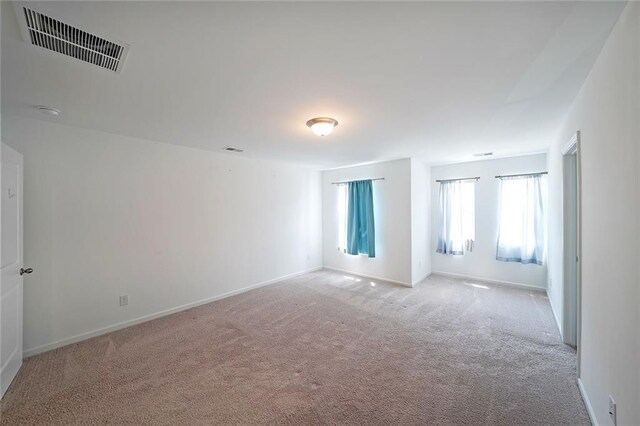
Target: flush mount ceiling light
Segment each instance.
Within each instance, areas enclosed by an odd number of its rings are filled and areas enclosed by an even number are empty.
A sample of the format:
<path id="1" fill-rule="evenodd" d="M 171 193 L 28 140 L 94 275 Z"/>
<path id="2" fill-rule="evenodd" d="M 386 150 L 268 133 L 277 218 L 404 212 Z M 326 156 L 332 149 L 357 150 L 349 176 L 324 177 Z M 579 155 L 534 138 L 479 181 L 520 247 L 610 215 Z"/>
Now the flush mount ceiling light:
<path id="1" fill-rule="evenodd" d="M 36 109 L 42 113 L 50 116 L 55 117 L 59 116 L 60 112 L 58 109 L 40 105 L 35 107 Z"/>
<path id="2" fill-rule="evenodd" d="M 306 125 L 311 128 L 314 133 L 319 136 L 324 136 L 328 135 L 333 131 L 334 127 L 338 125 L 338 123 L 335 119 L 326 117 L 319 117 L 317 118 L 313 118 L 307 121 Z"/>

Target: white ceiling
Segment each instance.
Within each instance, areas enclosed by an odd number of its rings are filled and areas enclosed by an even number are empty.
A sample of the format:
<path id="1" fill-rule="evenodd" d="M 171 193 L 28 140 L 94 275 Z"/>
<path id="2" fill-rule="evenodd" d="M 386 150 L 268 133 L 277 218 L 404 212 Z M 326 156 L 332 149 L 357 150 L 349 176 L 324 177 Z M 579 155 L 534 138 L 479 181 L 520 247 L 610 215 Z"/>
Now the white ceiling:
<path id="1" fill-rule="evenodd" d="M 249 2 L 211 3 L 171 2 L 31 2 L 31 7 L 73 25 L 132 45 L 121 75 L 29 45 L 21 39 L 12 5 L 2 1 L 2 114 L 20 114 L 48 120 L 31 107 L 40 104 L 62 109 L 58 123 L 217 151 L 229 144 L 246 150 L 243 156 L 284 160 L 322 168 L 412 156 L 434 163 L 471 160 L 473 153 L 491 151 L 500 156 L 544 151 L 548 147 L 603 44 L 625 4 L 614 2 L 433 2 L 426 3 L 364 2 Z M 304 125 L 314 116 L 331 116 L 340 123 L 332 135 L 320 139 Z"/>

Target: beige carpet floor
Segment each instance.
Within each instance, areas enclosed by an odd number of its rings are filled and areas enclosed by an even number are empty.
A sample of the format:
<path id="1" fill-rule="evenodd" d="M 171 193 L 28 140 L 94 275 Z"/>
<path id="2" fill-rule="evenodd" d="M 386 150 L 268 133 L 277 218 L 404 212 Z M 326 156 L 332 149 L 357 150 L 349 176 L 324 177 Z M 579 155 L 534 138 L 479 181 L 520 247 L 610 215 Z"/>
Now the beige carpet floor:
<path id="1" fill-rule="evenodd" d="M 545 293 L 432 275 L 413 289 L 327 271 L 319 271 L 29 358 L 2 402 L 1 425 L 30 424 L 349 424 L 393 425 L 406 424 L 478 425 L 590 424 L 576 384 L 575 351 L 561 343 Z"/>

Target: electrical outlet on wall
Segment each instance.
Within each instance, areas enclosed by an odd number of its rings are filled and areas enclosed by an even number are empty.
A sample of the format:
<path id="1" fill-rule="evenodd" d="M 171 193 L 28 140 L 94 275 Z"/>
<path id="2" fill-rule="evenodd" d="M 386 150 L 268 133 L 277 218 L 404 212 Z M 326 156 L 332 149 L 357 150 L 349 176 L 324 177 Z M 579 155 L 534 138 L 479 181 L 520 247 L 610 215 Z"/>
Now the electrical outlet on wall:
<path id="1" fill-rule="evenodd" d="M 124 306 L 128 305 L 128 295 L 120 295 L 119 300 L 120 306 Z"/>
<path id="2" fill-rule="evenodd" d="M 616 414 L 616 404 L 611 395 L 609 397 L 609 414 L 612 421 L 613 425 L 617 425 Z"/>

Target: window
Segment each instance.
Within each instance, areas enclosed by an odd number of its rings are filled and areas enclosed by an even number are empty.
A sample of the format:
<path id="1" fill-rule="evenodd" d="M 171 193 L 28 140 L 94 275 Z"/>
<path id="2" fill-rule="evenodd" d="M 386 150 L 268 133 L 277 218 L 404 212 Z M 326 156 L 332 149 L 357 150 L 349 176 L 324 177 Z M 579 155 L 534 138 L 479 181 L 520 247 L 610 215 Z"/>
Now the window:
<path id="1" fill-rule="evenodd" d="M 338 251 L 346 254 L 347 244 L 347 231 L 348 197 L 348 187 L 346 184 L 342 184 L 338 186 L 337 211 L 338 215 Z"/>
<path id="2" fill-rule="evenodd" d="M 539 265 L 543 265 L 546 252 L 546 179 L 543 174 L 522 176 L 502 177 L 500 183 L 499 230 L 496 259 L 505 262 L 519 262 L 525 264 L 533 263 Z"/>
<path id="3" fill-rule="evenodd" d="M 437 252 L 443 254 L 462 255 L 473 250 L 475 239 L 475 180 L 454 180 L 440 182 L 439 199 L 438 238 Z"/>
<path id="4" fill-rule="evenodd" d="M 338 215 L 338 251 L 353 255 L 364 254 L 371 258 L 375 258 L 375 234 L 372 180 L 360 180 L 338 185 L 337 211 Z"/>
<path id="5" fill-rule="evenodd" d="M 476 184 L 475 181 L 461 181 L 462 193 L 462 237 L 465 242 L 467 250 L 471 251 L 473 247 L 473 243 L 475 240 L 475 188 Z"/>

